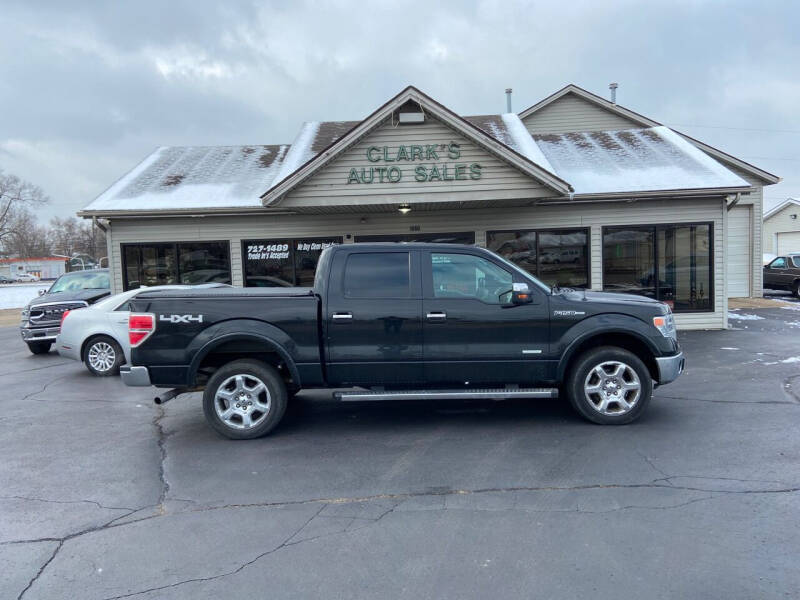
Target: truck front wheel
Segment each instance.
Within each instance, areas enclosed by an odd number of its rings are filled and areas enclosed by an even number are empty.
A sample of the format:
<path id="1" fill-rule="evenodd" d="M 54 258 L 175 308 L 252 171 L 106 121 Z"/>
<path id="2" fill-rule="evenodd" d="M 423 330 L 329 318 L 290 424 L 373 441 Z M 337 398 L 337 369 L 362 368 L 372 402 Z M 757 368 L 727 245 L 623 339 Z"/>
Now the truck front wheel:
<path id="1" fill-rule="evenodd" d="M 45 354 L 49 352 L 51 347 L 51 342 L 27 342 L 30 352 L 37 355 L 41 354 Z"/>
<path id="2" fill-rule="evenodd" d="M 204 414 L 210 425 L 220 434 L 231 439 L 253 439 L 267 434 L 281 421 L 286 409 L 288 395 L 284 381 L 273 367 L 257 360 L 243 359 L 226 364 L 215 372 L 208 381 L 203 398 Z"/>
<path id="3" fill-rule="evenodd" d="M 651 399 L 653 387 L 652 379 L 647 368 L 639 358 L 629 351 L 618 347 L 607 346 L 593 349 L 579 356 L 567 375 L 564 386 L 567 395 L 574 409 L 586 419 L 595 423 L 613 425 L 630 423 L 639 417 L 645 409 Z"/>

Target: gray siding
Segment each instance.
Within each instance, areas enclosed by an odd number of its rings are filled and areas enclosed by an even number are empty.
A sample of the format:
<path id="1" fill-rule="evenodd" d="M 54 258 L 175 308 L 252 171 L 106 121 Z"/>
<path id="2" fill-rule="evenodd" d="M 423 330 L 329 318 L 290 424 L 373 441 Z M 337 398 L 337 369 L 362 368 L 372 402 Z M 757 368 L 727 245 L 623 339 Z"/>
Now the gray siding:
<path id="1" fill-rule="evenodd" d="M 551 104 L 533 113 L 523 120 L 530 133 L 556 133 L 629 129 L 641 127 L 638 123 L 615 114 L 581 98 L 569 92 Z"/>
<path id="2" fill-rule="evenodd" d="M 413 211 L 407 215 L 396 213 L 369 214 L 363 217 L 357 214 L 319 215 L 290 215 L 120 220 L 114 222 L 111 229 L 114 291 L 122 291 L 122 278 L 120 244 L 151 241 L 231 240 L 231 257 L 234 285 L 242 285 L 241 240 L 248 239 L 322 236 L 326 235 L 395 234 L 408 233 L 411 226 L 419 226 L 421 232 L 476 231 L 476 242 L 485 244 L 485 231 L 492 230 L 590 227 L 591 284 L 594 289 L 602 289 L 602 227 L 614 225 L 710 221 L 714 224 L 714 262 L 715 312 L 677 315 L 676 320 L 681 328 L 724 328 L 727 303 L 724 292 L 724 238 L 723 209 L 721 200 L 659 200 L 631 203 L 606 203 L 464 210 Z"/>
<path id="3" fill-rule="evenodd" d="M 800 232 L 800 218 L 796 219 L 791 218 L 791 214 L 800 215 L 800 206 L 794 204 L 790 204 L 767 219 L 763 221 L 763 252 L 777 254 L 777 249 L 775 246 L 775 237 L 778 232 Z"/>
<path id="4" fill-rule="evenodd" d="M 439 122 L 429 117 L 425 124 L 401 126 L 387 122 L 350 148 L 302 184 L 287 194 L 279 205 L 286 208 L 311 206 L 375 204 L 377 194 L 379 203 L 416 202 L 458 202 L 466 200 L 492 198 L 497 199 L 534 198 L 557 195 L 550 190 Z M 395 156 L 400 146 L 421 145 L 424 149 L 427 144 L 435 144 L 439 152 L 439 161 L 425 160 L 385 162 L 370 162 L 366 155 L 369 146 L 388 147 L 390 157 Z M 398 183 L 378 182 L 377 172 L 373 183 L 347 183 L 351 167 L 359 171 L 365 167 L 400 167 L 403 177 Z M 456 164 L 467 164 L 466 179 L 459 181 L 416 182 L 414 168 L 419 165 L 430 167 L 435 164 L 441 169 L 446 164 L 451 177 Z M 459 144 L 461 156 L 457 159 L 448 159 L 446 146 L 452 141 Z M 470 179 L 468 165 L 478 163 L 482 166 L 480 179 Z"/>
<path id="5" fill-rule="evenodd" d="M 763 182 L 751 175 L 727 163 L 726 167 L 744 179 L 753 187 L 750 194 L 741 196 L 739 205 L 748 205 L 752 207 L 751 213 L 753 220 L 751 232 L 752 236 L 752 261 L 750 270 L 751 274 L 751 284 L 750 288 L 752 297 L 763 297 L 763 291 L 763 236 L 762 232 L 763 224 Z"/>

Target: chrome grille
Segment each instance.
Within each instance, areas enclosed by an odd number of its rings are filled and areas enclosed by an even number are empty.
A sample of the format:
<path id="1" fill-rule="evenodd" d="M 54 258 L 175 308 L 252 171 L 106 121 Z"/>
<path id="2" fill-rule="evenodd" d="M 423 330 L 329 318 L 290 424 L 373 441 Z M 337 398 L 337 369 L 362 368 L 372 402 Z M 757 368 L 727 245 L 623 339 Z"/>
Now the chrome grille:
<path id="1" fill-rule="evenodd" d="M 60 324 L 64 311 L 82 308 L 88 306 L 88 303 L 84 301 L 66 301 L 64 302 L 58 302 L 38 304 L 30 308 L 29 320 L 31 324 L 36 326 L 43 325 Z"/>

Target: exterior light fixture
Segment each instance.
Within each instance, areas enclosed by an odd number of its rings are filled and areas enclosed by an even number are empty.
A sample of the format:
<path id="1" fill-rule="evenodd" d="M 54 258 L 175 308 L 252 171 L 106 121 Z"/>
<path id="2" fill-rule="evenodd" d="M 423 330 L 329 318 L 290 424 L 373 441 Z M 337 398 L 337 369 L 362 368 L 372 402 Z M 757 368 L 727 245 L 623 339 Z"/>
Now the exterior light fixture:
<path id="1" fill-rule="evenodd" d="M 398 211 L 403 214 L 406 214 L 411 211 L 411 208 L 409 204 L 405 203 L 403 204 L 402 204 L 398 207 Z"/>

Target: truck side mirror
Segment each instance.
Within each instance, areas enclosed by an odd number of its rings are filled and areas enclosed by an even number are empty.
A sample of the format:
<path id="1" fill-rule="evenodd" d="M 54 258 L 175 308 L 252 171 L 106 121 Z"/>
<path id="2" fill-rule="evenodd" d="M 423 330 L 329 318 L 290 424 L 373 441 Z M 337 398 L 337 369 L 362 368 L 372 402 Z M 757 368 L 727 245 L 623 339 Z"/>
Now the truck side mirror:
<path id="1" fill-rule="evenodd" d="M 41 296 L 45 294 L 46 293 L 46 289 L 41 289 L 38 291 L 38 295 Z"/>
<path id="2" fill-rule="evenodd" d="M 527 283 L 513 283 L 511 302 L 512 304 L 517 305 L 532 303 L 533 300 L 531 292 Z"/>

